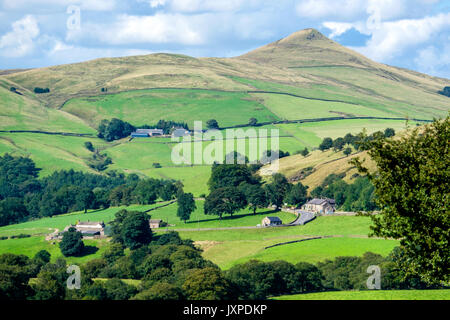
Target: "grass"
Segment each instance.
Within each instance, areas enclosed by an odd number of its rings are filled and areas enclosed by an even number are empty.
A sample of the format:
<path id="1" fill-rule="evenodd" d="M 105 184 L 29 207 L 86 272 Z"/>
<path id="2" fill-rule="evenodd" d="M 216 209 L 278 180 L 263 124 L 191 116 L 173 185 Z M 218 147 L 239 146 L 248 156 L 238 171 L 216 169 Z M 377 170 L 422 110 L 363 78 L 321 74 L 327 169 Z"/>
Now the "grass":
<path id="1" fill-rule="evenodd" d="M 239 264 L 254 259 L 262 261 L 267 261 L 284 260 L 292 263 L 305 262 L 314 263 L 328 259 L 332 259 L 339 256 L 361 256 L 366 252 L 372 252 L 385 256 L 389 254 L 394 247 L 398 246 L 398 241 L 379 239 L 351 238 L 349 237 L 341 237 L 337 238 L 331 238 L 312 240 L 291 244 L 284 245 L 264 250 L 260 250 L 252 255 L 247 255 L 246 257 L 235 260 L 232 264 Z"/>
<path id="2" fill-rule="evenodd" d="M 203 209 L 204 201 L 196 201 L 197 208 L 191 215 L 190 220 L 185 223 L 177 217 L 177 205 L 175 204 L 150 212 L 153 219 L 161 219 L 173 226 L 168 229 L 180 229 L 225 228 L 231 227 L 254 226 L 261 223 L 262 219 L 268 215 L 279 217 L 284 223 L 288 223 L 296 219 L 293 214 L 284 212 L 274 212 L 268 209 L 258 209 L 255 215 L 247 208 L 236 213 L 232 216 L 224 215 L 221 221 L 218 216 L 210 215 L 205 215 Z"/>
<path id="3" fill-rule="evenodd" d="M 21 254 L 32 257 L 41 250 L 47 250 L 51 255 L 51 260 L 53 261 L 60 257 L 65 259 L 69 263 L 83 263 L 96 258 L 100 258 L 102 253 L 104 252 L 109 241 L 108 239 L 96 240 L 83 240 L 86 246 L 98 248 L 94 253 L 79 257 L 64 257 L 61 252 L 57 241 L 46 241 L 44 237 L 31 237 L 29 238 L 4 240 L 0 241 L 0 254 L 6 253 Z"/>
<path id="4" fill-rule="evenodd" d="M 369 290 L 361 291 L 342 291 L 326 292 L 291 295 L 282 296 L 273 298 L 273 300 L 450 300 L 450 289 L 441 289 L 439 290 L 377 290 L 367 291 Z"/>
<path id="5" fill-rule="evenodd" d="M 305 261 L 314 262 L 321 261 L 327 258 L 342 255 L 361 255 L 367 251 L 371 251 L 385 255 L 389 253 L 393 247 L 398 245 L 398 241 L 366 238 L 370 230 L 371 220 L 367 217 L 345 216 L 323 216 L 303 226 L 274 228 L 263 228 L 239 230 L 178 231 L 183 238 L 193 239 L 205 250 L 203 256 L 225 269 L 229 268 L 237 263 L 241 263 L 253 258 L 268 261 L 280 259 L 294 262 Z M 317 236 L 336 236 L 336 237 L 318 240 L 313 240 L 264 250 L 264 247 L 279 243 L 307 238 Z M 157 233 L 165 232 L 162 230 Z"/>
<path id="6" fill-rule="evenodd" d="M 122 209 L 142 211 L 149 209 L 160 204 L 154 204 L 152 205 L 137 205 L 117 207 L 113 207 L 103 210 L 88 210 L 88 213 L 76 212 L 47 218 L 43 218 L 18 224 L 11 225 L 0 227 L 0 236 L 9 236 L 23 233 L 26 234 L 39 234 L 43 233 L 47 234 L 52 233 L 54 229 L 58 229 L 61 231 L 67 226 L 71 224 L 76 224 L 77 220 L 84 221 L 103 221 L 106 223 L 113 220 L 116 212 Z"/>
<path id="7" fill-rule="evenodd" d="M 207 91 L 203 90 L 159 89 L 126 92 L 112 95 L 74 99 L 65 104 L 63 110 L 89 122 L 91 126 L 97 126 L 100 120 L 116 117 L 129 122 L 136 126 L 147 124 L 153 124 L 160 119 L 187 122 L 192 129 L 194 121 L 203 121 L 204 125 L 208 119 L 218 119 L 220 127 L 246 123 L 253 116 L 261 122 L 265 121 L 278 120 L 275 116 L 255 99 L 245 93 L 237 92 Z"/>

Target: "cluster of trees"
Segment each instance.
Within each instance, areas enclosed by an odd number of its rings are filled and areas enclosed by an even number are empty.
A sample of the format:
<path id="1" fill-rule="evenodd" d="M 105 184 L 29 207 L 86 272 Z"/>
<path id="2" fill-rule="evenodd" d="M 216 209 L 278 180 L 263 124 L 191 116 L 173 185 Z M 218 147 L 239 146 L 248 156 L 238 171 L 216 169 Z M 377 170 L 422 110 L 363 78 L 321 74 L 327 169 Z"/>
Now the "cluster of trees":
<path id="1" fill-rule="evenodd" d="M 337 208 L 338 208 L 344 211 L 370 211 L 379 209 L 375 202 L 375 192 L 374 187 L 367 177 L 359 177 L 351 184 L 346 183 L 343 179 L 345 173 L 343 174 L 331 174 L 325 178 L 321 185 L 311 191 L 311 196 L 315 198 L 330 198 L 335 199 Z"/>
<path id="2" fill-rule="evenodd" d="M 135 204 L 151 204 L 159 198 L 165 201 L 176 198 L 177 192 L 183 187 L 181 183 L 167 180 L 147 179 L 140 179 L 137 175 L 133 174 L 127 176 L 111 171 L 105 176 L 73 171 L 58 171 L 42 179 L 38 179 L 39 169 L 31 159 L 23 157 L 16 157 L 6 154 L 0 157 L 0 226 L 23 222 L 30 219 L 51 216 L 71 212 L 92 209 L 106 208 L 112 206 Z"/>
<path id="3" fill-rule="evenodd" d="M 121 139 L 130 136 L 130 134 L 136 130 L 134 126 L 129 123 L 116 118 L 109 120 L 105 119 L 101 121 L 98 130 L 98 137 L 103 139 L 107 141 L 112 141 Z"/>
<path id="4" fill-rule="evenodd" d="M 35 87 L 34 89 L 34 93 L 38 94 L 49 93 L 50 91 L 50 89 L 49 88 L 45 88 Z"/>
<path id="5" fill-rule="evenodd" d="M 367 252 L 361 257 L 338 257 L 333 260 L 327 260 L 316 265 L 304 262 L 293 264 L 283 261 L 264 262 L 253 260 L 243 264 L 239 264 L 226 271 L 222 271 L 214 264 L 201 256 L 201 250 L 195 247 L 191 240 L 182 240 L 176 232 L 169 232 L 154 238 L 151 242 L 125 252 L 126 246 L 120 243 L 111 243 L 99 258 L 91 260 L 81 266 L 81 288 L 77 290 L 68 290 L 67 285 L 68 274 L 66 260 L 61 257 L 50 263 L 51 254 L 44 250 L 40 251 L 32 258 L 23 255 L 3 254 L 0 258 L 0 300 L 231 300 L 262 300 L 273 296 L 333 290 L 365 290 L 368 277 L 367 268 L 371 265 L 378 265 L 381 270 L 381 288 L 385 290 L 390 289 L 419 289 L 440 288 L 441 286 L 427 284 L 417 277 L 412 276 L 396 266 L 395 261 L 402 258 L 404 252 L 398 247 L 387 257 Z M 120 279 L 129 279 L 140 280 L 133 285 Z"/>
<path id="6" fill-rule="evenodd" d="M 343 137 L 339 137 L 334 140 L 329 137 L 324 138 L 322 142 L 319 146 L 319 148 L 322 152 L 331 149 L 332 149 L 336 152 L 345 149 L 344 150 L 344 154 L 348 155 L 351 154 L 352 150 L 349 146 L 353 146 L 354 149 L 359 150 L 367 141 L 371 141 L 377 139 L 387 138 L 391 137 L 395 135 L 395 130 L 391 128 L 387 128 L 384 132 L 380 131 L 375 132 L 368 136 L 364 131 L 357 135 L 354 135 L 350 133 L 347 134 Z M 347 147 L 344 149 L 345 146 Z"/>
<path id="7" fill-rule="evenodd" d="M 108 165 L 112 164 L 112 159 L 105 154 L 100 153 L 99 149 L 95 148 L 94 148 L 93 144 L 89 141 L 88 141 L 84 143 L 85 148 L 89 150 L 92 154 L 91 158 L 87 161 L 88 164 L 91 168 L 100 172 L 106 170 L 108 166 Z"/>
<path id="8" fill-rule="evenodd" d="M 218 215 L 221 219 L 224 214 L 232 215 L 240 210 L 249 206 L 255 213 L 258 208 L 265 208 L 269 205 L 274 205 L 279 208 L 285 202 L 291 205 L 300 205 L 307 201 L 307 188 L 300 183 L 293 185 L 281 174 L 275 174 L 269 183 L 263 183 L 260 176 L 256 174 L 258 166 L 243 164 L 213 164 L 211 176 L 208 182 L 210 193 L 205 200 L 204 210 L 205 214 Z"/>
<path id="9" fill-rule="evenodd" d="M 125 121 L 115 118 L 109 120 L 105 119 L 101 121 L 98 130 L 98 137 L 103 139 L 107 141 L 112 141 L 121 139 L 130 136 L 130 134 L 136 130 L 136 127 Z M 155 128 L 164 130 L 164 134 L 170 134 L 174 127 L 178 128 L 180 127 L 189 130 L 187 123 L 173 121 L 159 120 L 156 125 L 148 125 L 146 124 L 138 127 L 144 129 L 153 129 Z"/>

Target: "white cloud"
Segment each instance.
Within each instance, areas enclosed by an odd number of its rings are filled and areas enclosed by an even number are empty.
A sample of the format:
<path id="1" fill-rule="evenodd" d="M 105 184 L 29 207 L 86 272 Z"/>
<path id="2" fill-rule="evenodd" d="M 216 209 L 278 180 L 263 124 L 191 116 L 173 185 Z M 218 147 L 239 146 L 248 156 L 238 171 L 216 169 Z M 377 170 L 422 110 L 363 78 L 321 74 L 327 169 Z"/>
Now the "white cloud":
<path id="1" fill-rule="evenodd" d="M 31 53 L 34 49 L 34 41 L 40 32 L 36 19 L 32 15 L 28 15 L 21 19 L 17 21 L 12 24 L 12 31 L 7 33 L 0 38 L 0 55 L 7 57 L 22 57 L 27 55 Z"/>
<path id="2" fill-rule="evenodd" d="M 387 62 L 405 53 L 410 48 L 432 41 L 437 34 L 446 30 L 450 29 L 450 13 L 426 17 L 421 19 L 408 19 L 389 22 L 382 22 L 378 29 L 372 30 L 372 38 L 367 42 L 365 47 L 356 49 L 363 54 L 377 61 L 383 62 Z"/>
<path id="3" fill-rule="evenodd" d="M 89 31 L 89 36 L 93 36 L 99 41 L 111 44 L 118 45 L 138 43 L 176 43 L 188 45 L 197 45 L 203 43 L 204 40 L 201 32 L 196 29 L 192 19 L 183 15 L 175 14 L 166 14 L 158 13 L 152 16 L 142 16 L 120 15 L 115 23 L 109 26 L 91 24 L 87 23 L 82 25 L 84 31 Z M 86 32 L 78 32 L 77 35 L 81 36 L 86 35 Z"/>
<path id="4" fill-rule="evenodd" d="M 441 50 L 432 45 L 420 50 L 419 50 L 418 54 L 414 60 L 414 62 L 418 68 L 419 71 L 425 73 L 450 78 L 450 44 L 447 43 Z M 450 36 L 448 40 L 450 41 Z"/>
<path id="5" fill-rule="evenodd" d="M 352 28 L 354 26 L 352 23 L 338 22 L 324 22 L 322 25 L 327 28 L 331 30 L 332 30 L 332 32 L 329 36 L 330 38 L 334 38 L 341 35 Z"/>
<path id="6" fill-rule="evenodd" d="M 351 19 L 356 17 L 366 10 L 366 1 L 358 0 L 330 1 L 324 0 L 304 0 L 297 3 L 296 10 L 297 14 L 301 17 L 312 19 L 328 18 L 332 18 Z"/>
<path id="7" fill-rule="evenodd" d="M 81 10 L 98 11 L 110 11 L 116 8 L 116 0 L 16 0 L 12 1 L 8 0 L 4 0 L 2 3 L 2 7 L 6 10 L 20 10 L 34 8 L 38 9 L 45 8 L 50 8 L 56 11 L 60 8 L 64 9 L 71 5 L 75 5 L 80 6 Z"/>

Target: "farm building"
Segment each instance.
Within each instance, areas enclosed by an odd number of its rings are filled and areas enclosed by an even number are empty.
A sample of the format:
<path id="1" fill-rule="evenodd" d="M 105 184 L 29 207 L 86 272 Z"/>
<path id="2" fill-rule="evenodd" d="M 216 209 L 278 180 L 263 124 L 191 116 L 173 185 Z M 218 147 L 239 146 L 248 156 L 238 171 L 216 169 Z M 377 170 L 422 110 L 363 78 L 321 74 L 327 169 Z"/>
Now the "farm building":
<path id="1" fill-rule="evenodd" d="M 336 208 L 335 200 L 333 199 L 318 199 L 316 198 L 309 201 L 305 204 L 302 206 L 302 210 L 309 212 L 331 214 L 335 212 Z"/>
<path id="2" fill-rule="evenodd" d="M 71 225 L 65 228 L 64 231 L 68 231 L 68 229 L 72 227 L 76 229 L 77 231 L 82 233 L 83 236 L 104 236 L 104 232 L 105 226 L 104 222 L 89 222 L 91 221 L 84 222 L 78 221 L 76 225 Z"/>
<path id="3" fill-rule="evenodd" d="M 160 228 L 162 226 L 162 222 L 164 222 L 160 219 L 150 219 L 149 222 L 150 228 L 153 229 Z"/>
<path id="4" fill-rule="evenodd" d="M 164 135 L 164 131 L 161 129 L 137 129 L 135 132 L 131 133 L 131 137 L 136 138 L 147 137 L 160 136 Z"/>
<path id="5" fill-rule="evenodd" d="M 172 133 L 172 137 L 174 138 L 187 136 L 191 134 L 191 132 L 190 131 L 183 128 L 175 128 Z"/>
<path id="6" fill-rule="evenodd" d="M 277 226 L 282 224 L 282 222 L 280 218 L 278 217 L 265 217 L 262 221 L 261 225 L 264 227 L 271 226 Z"/>

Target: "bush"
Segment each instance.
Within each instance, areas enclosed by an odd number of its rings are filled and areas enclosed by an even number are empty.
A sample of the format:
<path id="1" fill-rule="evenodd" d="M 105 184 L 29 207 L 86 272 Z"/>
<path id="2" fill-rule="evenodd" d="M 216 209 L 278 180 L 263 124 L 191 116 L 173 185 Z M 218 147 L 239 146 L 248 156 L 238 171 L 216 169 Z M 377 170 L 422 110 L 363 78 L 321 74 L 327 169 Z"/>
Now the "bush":
<path id="1" fill-rule="evenodd" d="M 45 88 L 35 87 L 34 90 L 35 93 L 38 94 L 49 93 L 50 91 L 50 89 L 49 88 Z"/>

